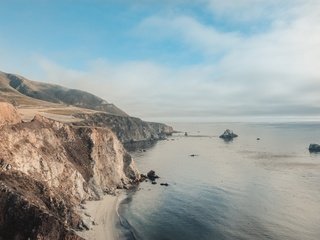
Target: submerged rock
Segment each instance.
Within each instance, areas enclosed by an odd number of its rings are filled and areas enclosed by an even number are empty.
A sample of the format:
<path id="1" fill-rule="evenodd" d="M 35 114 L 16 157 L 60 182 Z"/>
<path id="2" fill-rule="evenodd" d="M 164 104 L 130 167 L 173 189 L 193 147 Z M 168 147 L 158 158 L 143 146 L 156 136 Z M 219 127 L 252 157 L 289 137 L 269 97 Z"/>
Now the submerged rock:
<path id="1" fill-rule="evenodd" d="M 238 135 L 232 132 L 234 131 L 228 129 L 226 130 L 225 131 L 222 135 L 219 136 L 219 137 L 225 140 L 231 140 L 236 137 L 238 137 Z"/>
<path id="2" fill-rule="evenodd" d="M 169 184 L 167 183 L 160 183 L 161 186 L 169 186 Z"/>
<path id="3" fill-rule="evenodd" d="M 320 152 L 320 145 L 318 144 L 310 144 L 309 147 L 309 152 Z"/>

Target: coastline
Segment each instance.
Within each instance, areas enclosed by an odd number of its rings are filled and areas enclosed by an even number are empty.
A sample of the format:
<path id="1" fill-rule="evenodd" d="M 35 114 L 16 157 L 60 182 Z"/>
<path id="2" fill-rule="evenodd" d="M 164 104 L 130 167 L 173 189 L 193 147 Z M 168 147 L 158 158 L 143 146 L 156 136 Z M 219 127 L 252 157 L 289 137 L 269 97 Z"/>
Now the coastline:
<path id="1" fill-rule="evenodd" d="M 118 218 L 117 208 L 118 209 L 120 198 L 120 193 L 115 196 L 111 195 L 105 195 L 102 200 L 94 201 L 88 201 L 82 206 L 86 209 L 82 210 L 84 217 L 90 216 L 95 223 L 95 225 L 90 226 L 90 230 L 82 231 L 77 231 L 77 234 L 81 237 L 88 240 L 115 240 L 119 239 L 119 231 L 116 227 L 116 223 Z"/>

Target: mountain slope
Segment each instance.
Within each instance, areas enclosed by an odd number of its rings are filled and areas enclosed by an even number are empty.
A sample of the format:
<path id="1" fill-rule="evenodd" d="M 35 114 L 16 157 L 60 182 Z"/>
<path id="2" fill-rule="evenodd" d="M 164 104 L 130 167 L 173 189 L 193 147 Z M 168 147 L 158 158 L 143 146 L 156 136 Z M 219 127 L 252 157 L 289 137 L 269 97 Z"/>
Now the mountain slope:
<path id="1" fill-rule="evenodd" d="M 0 72 L 0 98 L 7 100 L 11 102 L 16 105 L 25 104 L 29 105 L 39 104 L 38 100 L 56 104 L 63 104 L 105 112 L 113 115 L 124 116 L 128 116 L 125 112 L 118 108 L 113 104 L 109 103 L 103 99 L 96 96 L 90 93 L 83 91 L 74 89 L 70 89 L 57 85 L 32 81 L 25 78 L 17 75 Z"/>

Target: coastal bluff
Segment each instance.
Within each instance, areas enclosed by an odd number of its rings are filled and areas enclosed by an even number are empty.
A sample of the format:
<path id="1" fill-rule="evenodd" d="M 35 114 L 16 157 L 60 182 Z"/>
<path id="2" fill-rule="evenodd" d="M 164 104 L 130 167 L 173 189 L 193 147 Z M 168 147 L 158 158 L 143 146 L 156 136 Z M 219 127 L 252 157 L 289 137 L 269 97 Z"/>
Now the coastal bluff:
<path id="1" fill-rule="evenodd" d="M 100 199 L 106 193 L 113 193 L 116 188 L 127 188 L 139 181 L 140 175 L 131 157 L 126 151 L 116 135 L 110 129 L 97 127 L 83 126 L 73 126 L 38 115 L 30 122 L 22 122 L 13 106 L 1 103 L 0 108 L 1 117 L 0 138 L 0 239 L 83 239 L 74 232 L 85 228 L 83 221 L 78 210 L 80 203 L 90 200 Z M 6 118 L 2 113 L 10 113 Z"/>
<path id="2" fill-rule="evenodd" d="M 158 123 L 142 121 L 141 119 L 133 117 L 121 116 L 117 116 L 99 112 L 100 113 L 88 114 L 82 113 L 73 115 L 77 118 L 82 119 L 82 121 L 76 122 L 73 124 L 76 126 L 90 126 L 105 127 L 109 128 L 116 134 L 119 139 L 123 144 L 160 140 L 164 139 L 168 136 L 172 135 L 174 131 L 172 127 L 162 123 Z"/>
<path id="3" fill-rule="evenodd" d="M 148 143 L 165 138 L 173 132 L 172 128 L 164 124 L 147 122 L 131 116 L 111 103 L 99 97 L 84 91 L 66 88 L 58 85 L 33 81 L 19 75 L 0 72 L 0 240 L 15 239 L 63 239 L 76 240 L 85 238 L 80 232 L 91 228 L 96 222 L 89 217 L 83 215 L 85 201 L 90 200 L 106 199 L 105 194 L 115 195 L 116 189 L 127 189 L 138 183 L 140 179 L 140 175 L 132 158 L 128 153 L 127 143 L 146 141 Z"/>

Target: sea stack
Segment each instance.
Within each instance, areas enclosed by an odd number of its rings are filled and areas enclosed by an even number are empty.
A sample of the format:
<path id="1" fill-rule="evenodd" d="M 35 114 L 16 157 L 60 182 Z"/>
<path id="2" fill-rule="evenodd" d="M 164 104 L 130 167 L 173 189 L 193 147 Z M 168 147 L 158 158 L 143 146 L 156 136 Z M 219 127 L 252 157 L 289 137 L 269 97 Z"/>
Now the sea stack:
<path id="1" fill-rule="evenodd" d="M 234 139 L 232 138 L 238 137 L 238 135 L 232 132 L 234 131 L 227 129 L 226 129 L 224 133 L 222 135 L 218 136 L 223 139 L 228 141 Z"/>
<path id="2" fill-rule="evenodd" d="M 309 152 L 315 152 L 313 153 L 317 152 L 320 152 L 320 145 L 318 144 L 310 144 L 309 147 Z"/>

